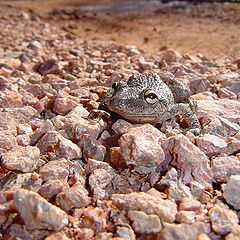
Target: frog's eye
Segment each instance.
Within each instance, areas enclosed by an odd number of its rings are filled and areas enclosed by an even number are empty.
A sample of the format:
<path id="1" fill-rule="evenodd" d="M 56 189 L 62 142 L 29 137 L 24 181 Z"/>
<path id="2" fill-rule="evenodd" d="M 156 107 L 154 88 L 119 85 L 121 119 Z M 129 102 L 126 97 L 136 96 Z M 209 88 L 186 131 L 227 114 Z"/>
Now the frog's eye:
<path id="1" fill-rule="evenodd" d="M 157 94 L 153 91 L 155 90 L 147 90 L 144 94 L 145 101 L 150 104 L 153 104 L 158 101 L 158 99 Z"/>
<path id="2" fill-rule="evenodd" d="M 120 82 L 115 82 L 112 84 L 112 88 L 115 92 L 117 90 L 120 84 Z"/>

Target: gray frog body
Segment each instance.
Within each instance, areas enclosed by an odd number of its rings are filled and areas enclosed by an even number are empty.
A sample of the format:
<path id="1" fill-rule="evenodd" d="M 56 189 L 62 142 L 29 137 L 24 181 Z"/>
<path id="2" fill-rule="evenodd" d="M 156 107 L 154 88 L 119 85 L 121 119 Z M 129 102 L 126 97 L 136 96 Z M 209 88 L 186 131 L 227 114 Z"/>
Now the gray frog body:
<path id="1" fill-rule="evenodd" d="M 187 88 L 179 81 L 174 78 L 167 77 L 154 73 L 151 74 L 144 74 L 132 75 L 127 82 L 120 81 L 113 84 L 111 89 L 108 90 L 100 106 L 106 106 L 109 110 L 118 114 L 129 121 L 136 123 L 142 123 L 161 124 L 163 129 L 165 128 L 167 122 L 173 122 L 178 114 L 184 118 L 188 125 L 188 129 L 198 135 L 200 131 L 200 128 L 198 120 L 194 112 L 196 108 L 196 103 L 190 96 L 190 90 Z"/>

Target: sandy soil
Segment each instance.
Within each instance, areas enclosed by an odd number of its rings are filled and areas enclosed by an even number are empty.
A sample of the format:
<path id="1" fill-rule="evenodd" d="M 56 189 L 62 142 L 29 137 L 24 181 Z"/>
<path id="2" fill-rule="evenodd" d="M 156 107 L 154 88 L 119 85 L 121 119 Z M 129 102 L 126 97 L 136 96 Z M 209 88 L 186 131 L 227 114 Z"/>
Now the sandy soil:
<path id="1" fill-rule="evenodd" d="M 92 39 L 113 40 L 121 44 L 136 45 L 148 52 L 152 53 L 163 47 L 167 47 L 175 49 L 182 53 L 187 53 L 194 54 L 201 53 L 211 59 L 225 58 L 229 58 L 233 60 L 240 58 L 240 4 L 215 5 L 193 6 L 186 7 L 181 11 L 161 9 L 153 12 L 148 12 L 151 14 L 112 14 L 90 13 L 81 11 L 81 7 L 91 6 L 103 4 L 107 4 L 118 1 L 102 0 L 104 1 L 88 0 L 63 0 L 37 1 L 0 1 L 0 6 L 7 5 L 32 11 L 36 13 L 44 19 L 49 22 L 86 39 Z"/>

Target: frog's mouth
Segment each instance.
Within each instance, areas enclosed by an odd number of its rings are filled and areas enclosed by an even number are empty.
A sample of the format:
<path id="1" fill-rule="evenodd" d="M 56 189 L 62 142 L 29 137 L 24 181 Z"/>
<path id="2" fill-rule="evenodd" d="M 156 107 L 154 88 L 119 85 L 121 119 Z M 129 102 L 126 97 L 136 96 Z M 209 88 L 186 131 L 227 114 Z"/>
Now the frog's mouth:
<path id="1" fill-rule="evenodd" d="M 146 123 L 155 124 L 159 122 L 159 116 L 155 114 L 153 113 L 155 112 L 145 113 L 141 112 L 141 110 L 139 110 L 139 113 L 132 108 L 133 110 L 126 109 L 126 107 L 124 107 L 128 104 L 123 104 L 121 108 L 115 106 L 117 105 L 111 103 L 113 102 L 109 101 L 108 107 L 111 111 L 116 113 L 120 116 L 134 123 Z M 118 104 L 119 106 L 119 103 Z"/>
<path id="2" fill-rule="evenodd" d="M 159 118 L 158 116 L 150 115 L 131 114 L 117 113 L 121 116 L 127 120 L 128 120 L 134 123 L 146 123 L 155 124 L 159 122 Z"/>

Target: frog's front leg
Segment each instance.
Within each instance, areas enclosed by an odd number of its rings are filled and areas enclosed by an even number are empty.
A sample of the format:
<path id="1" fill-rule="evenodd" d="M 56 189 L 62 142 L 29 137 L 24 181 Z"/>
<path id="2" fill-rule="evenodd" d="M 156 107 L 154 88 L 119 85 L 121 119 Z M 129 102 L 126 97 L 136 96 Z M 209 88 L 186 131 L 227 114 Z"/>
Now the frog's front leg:
<path id="1" fill-rule="evenodd" d="M 192 110 L 191 106 L 189 104 L 183 103 L 177 103 L 179 104 L 175 104 L 172 109 L 172 114 L 176 116 L 178 114 L 183 116 L 188 125 L 188 128 L 186 129 L 184 129 L 184 131 L 188 131 L 188 130 L 195 134 L 195 135 L 199 135 L 201 130 L 200 129 L 200 125 L 198 119 L 196 115 Z"/>
<path id="2" fill-rule="evenodd" d="M 91 111 L 88 116 L 87 116 L 84 118 L 94 122 L 98 122 L 101 118 L 102 119 L 108 123 L 109 125 L 111 121 L 111 117 L 110 113 L 106 112 L 108 111 L 97 109 L 95 109 Z"/>
<path id="3" fill-rule="evenodd" d="M 157 122 L 156 126 L 157 128 L 164 133 L 168 132 L 168 128 L 171 127 L 171 128 L 175 128 L 179 129 L 179 125 L 176 122 L 175 116 L 172 112 L 170 108 L 168 111 L 162 112 L 159 114 L 158 124 Z"/>

